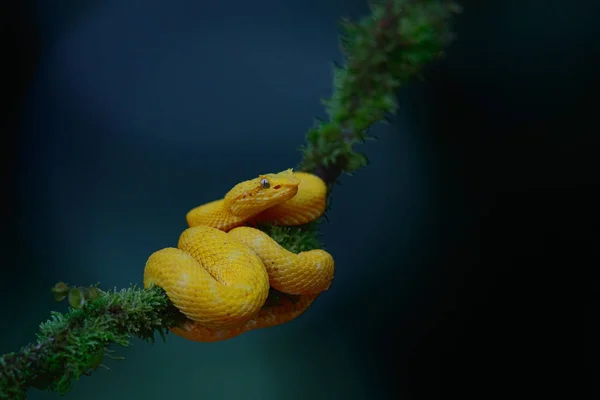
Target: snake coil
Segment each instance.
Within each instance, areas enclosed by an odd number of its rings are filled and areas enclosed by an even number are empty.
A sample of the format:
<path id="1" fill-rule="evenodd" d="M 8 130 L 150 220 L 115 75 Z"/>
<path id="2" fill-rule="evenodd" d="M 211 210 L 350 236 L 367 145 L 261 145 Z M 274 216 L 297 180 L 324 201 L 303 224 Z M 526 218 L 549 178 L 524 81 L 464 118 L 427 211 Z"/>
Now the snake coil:
<path id="1" fill-rule="evenodd" d="M 303 225 L 321 217 L 325 210 L 327 187 L 318 176 L 289 169 L 278 173 L 266 174 L 237 184 L 221 199 L 204 204 L 189 211 L 186 217 L 189 228 L 180 235 L 177 248 L 166 248 L 153 253 L 147 261 L 144 272 L 144 287 L 155 285 L 164 289 L 170 300 L 188 319 L 184 326 L 171 328 L 174 333 L 187 339 L 202 342 L 211 342 L 229 339 L 251 330 L 283 324 L 299 316 L 310 306 L 320 293 L 329 288 L 334 275 L 334 261 L 332 256 L 324 250 L 316 249 L 295 254 L 285 249 L 265 233 L 248 225 L 264 222 L 287 226 Z M 265 304 L 271 287 L 288 295 L 298 295 L 296 300 L 283 296 L 276 305 Z"/>

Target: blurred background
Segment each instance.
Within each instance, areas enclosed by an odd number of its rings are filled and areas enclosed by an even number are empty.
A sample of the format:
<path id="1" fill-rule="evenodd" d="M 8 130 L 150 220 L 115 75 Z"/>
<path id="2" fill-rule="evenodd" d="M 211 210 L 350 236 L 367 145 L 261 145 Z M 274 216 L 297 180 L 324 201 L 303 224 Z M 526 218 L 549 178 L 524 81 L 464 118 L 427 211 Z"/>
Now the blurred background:
<path id="1" fill-rule="evenodd" d="M 288 324 L 214 344 L 193 343 L 172 335 L 152 346 L 136 339 L 130 349 L 114 348 L 126 361 L 104 361 L 111 369 L 77 381 L 67 399 L 192 398 L 207 399 L 420 399 L 537 393 L 550 377 L 531 375 L 541 365 L 551 366 L 561 349 L 553 335 L 559 318 L 572 314 L 564 303 L 563 287 L 548 282 L 577 266 L 578 257 L 592 249 L 592 198 L 583 192 L 595 183 L 592 152 L 598 143 L 582 96 L 591 86 L 599 48 L 595 43 L 597 4 L 572 1 L 461 1 L 465 11 L 456 21 L 457 41 L 448 48 L 446 58 L 427 67 L 424 81 L 415 81 L 400 91 L 400 111 L 389 126 L 377 125 L 372 132 L 381 139 L 363 146 L 372 164 L 336 187 L 328 223 L 323 228 L 323 243 L 336 259 L 336 281 L 304 316 Z M 299 0 L 129 2 L 27 1 L 3 5 L 5 136 L 1 144 L 4 178 L 1 234 L 2 270 L 0 352 L 10 352 L 35 339 L 35 331 L 51 310 L 65 311 L 66 305 L 54 303 L 49 288 L 58 281 L 109 288 L 140 284 L 146 259 L 155 250 L 175 245 L 190 207 L 221 197 L 234 183 L 262 173 L 294 167 L 300 158 L 299 148 L 314 117 L 325 117 L 320 100 L 331 93 L 331 62 L 340 60 L 337 20 L 342 16 L 359 17 L 368 11 L 364 0 Z M 30 400 L 57 399 L 58 395 L 31 390 Z"/>

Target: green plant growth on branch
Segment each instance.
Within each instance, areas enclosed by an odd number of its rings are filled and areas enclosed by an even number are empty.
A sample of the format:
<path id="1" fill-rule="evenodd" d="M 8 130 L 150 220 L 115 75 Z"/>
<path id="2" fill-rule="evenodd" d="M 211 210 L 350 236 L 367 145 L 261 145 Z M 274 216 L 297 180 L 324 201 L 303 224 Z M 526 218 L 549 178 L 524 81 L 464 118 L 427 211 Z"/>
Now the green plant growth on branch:
<path id="1" fill-rule="evenodd" d="M 397 109 L 396 92 L 420 71 L 425 64 L 440 57 L 452 38 L 450 26 L 454 14 L 460 10 L 453 2 L 429 0 L 379 0 L 370 2 L 370 14 L 358 22 L 342 21 L 341 41 L 345 64 L 335 67 L 333 95 L 324 102 L 329 119 L 318 122 L 308 131 L 298 169 L 319 175 L 331 187 L 343 173 L 351 173 L 368 164 L 365 156 L 354 148 L 369 138 L 368 131 L 372 125 L 395 113 Z M 56 300 L 68 300 L 70 307 L 67 313 L 53 312 L 49 320 L 41 324 L 36 343 L 27 345 L 22 350 L 0 356 L 0 399 L 24 399 L 30 387 L 62 393 L 69 391 L 73 381 L 90 374 L 101 365 L 103 357 L 109 356 L 107 348 L 112 343 L 127 347 L 134 336 L 152 342 L 157 332 L 164 340 L 169 328 L 180 325 L 185 318 L 170 302 L 162 290 L 156 287 L 145 289 L 133 286 L 128 289 L 103 291 L 96 286 L 84 287 L 71 287 L 59 282 L 53 289 Z M 320 247 L 317 235 L 319 225 L 314 223 L 307 227 L 282 227 L 265 225 L 260 227 L 289 251 L 297 252 Z M 270 301 L 274 301 L 283 294 L 272 290 Z"/>

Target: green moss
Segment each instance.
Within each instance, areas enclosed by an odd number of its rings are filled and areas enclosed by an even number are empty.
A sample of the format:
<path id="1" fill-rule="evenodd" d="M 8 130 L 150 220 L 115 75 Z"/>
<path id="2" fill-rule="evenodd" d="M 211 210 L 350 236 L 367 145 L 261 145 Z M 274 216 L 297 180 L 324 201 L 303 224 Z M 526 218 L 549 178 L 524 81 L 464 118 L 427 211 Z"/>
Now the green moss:
<path id="1" fill-rule="evenodd" d="M 292 252 L 296 253 L 324 247 L 319 240 L 319 233 L 318 228 L 320 221 L 316 221 L 305 225 L 295 227 L 283 226 L 268 224 L 263 224 L 256 227 L 265 232 L 283 247 Z"/>
<path id="2" fill-rule="evenodd" d="M 24 347 L 19 352 L 6 354 L 0 357 L 0 398 L 20 399 L 25 397 L 25 390 L 30 386 L 64 394 L 69 390 L 73 381 L 79 379 L 82 375 L 90 373 L 98 367 L 106 348 L 113 343 L 122 346 L 128 346 L 132 335 L 153 343 L 157 332 L 164 340 L 169 327 L 181 323 L 185 317 L 172 306 L 162 289 L 155 287 L 147 289 L 132 287 L 127 289 L 102 292 L 95 286 L 88 288 L 70 288 L 62 283 L 58 287 L 66 288 L 71 293 L 96 293 L 98 296 L 82 296 L 77 308 L 71 307 L 67 313 L 52 312 L 50 319 L 40 325 L 36 343 Z"/>
<path id="3" fill-rule="evenodd" d="M 306 143 L 302 148 L 303 156 L 298 169 L 317 173 L 329 184 L 333 184 L 342 173 L 352 173 L 368 164 L 368 159 L 364 154 L 356 151 L 354 146 L 374 138 L 367 134 L 372 125 L 395 113 L 398 107 L 396 96 L 397 90 L 420 72 L 425 64 L 443 55 L 443 50 L 452 39 L 449 22 L 451 16 L 460 10 L 455 3 L 442 1 L 380 0 L 371 2 L 371 13 L 357 23 L 344 19 L 341 24 L 342 34 L 340 39 L 346 62 L 343 66 L 334 66 L 333 71 L 334 78 L 333 95 L 324 101 L 329 120 L 317 121 L 307 134 Z"/>

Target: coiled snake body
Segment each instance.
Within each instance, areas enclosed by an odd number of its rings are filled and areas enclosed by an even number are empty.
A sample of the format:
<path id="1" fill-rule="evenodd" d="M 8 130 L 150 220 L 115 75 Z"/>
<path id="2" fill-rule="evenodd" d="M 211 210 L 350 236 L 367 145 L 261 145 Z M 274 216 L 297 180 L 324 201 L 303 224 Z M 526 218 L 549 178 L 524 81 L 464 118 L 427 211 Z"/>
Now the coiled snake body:
<path id="1" fill-rule="evenodd" d="M 325 212 L 327 187 L 320 178 L 309 173 L 294 172 L 290 169 L 276 174 L 267 174 L 236 184 L 223 198 L 192 209 L 186 216 L 189 227 L 180 236 L 177 248 L 166 248 L 153 253 L 147 261 L 144 272 L 144 287 L 156 285 L 164 289 L 170 300 L 189 320 L 184 326 L 171 328 L 175 334 L 194 341 L 209 342 L 229 339 L 250 330 L 278 325 L 292 320 L 304 312 L 322 291 L 327 290 L 333 278 L 334 260 L 330 254 L 319 249 L 294 254 L 283 248 L 263 231 L 244 225 L 267 222 L 290 226 L 306 224 L 320 217 Z M 277 305 L 265 305 L 270 287 L 287 294 L 300 296 L 294 301 L 283 295 Z"/>

